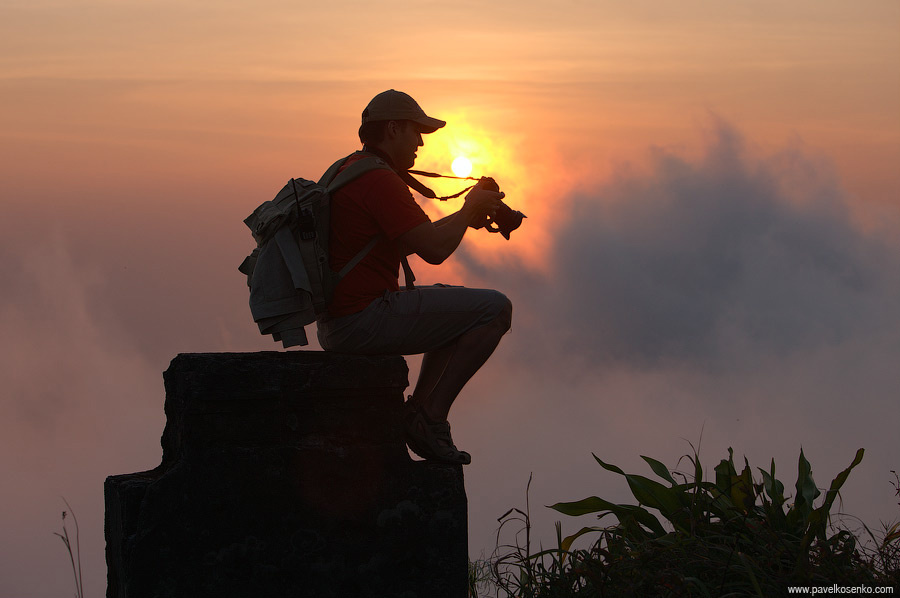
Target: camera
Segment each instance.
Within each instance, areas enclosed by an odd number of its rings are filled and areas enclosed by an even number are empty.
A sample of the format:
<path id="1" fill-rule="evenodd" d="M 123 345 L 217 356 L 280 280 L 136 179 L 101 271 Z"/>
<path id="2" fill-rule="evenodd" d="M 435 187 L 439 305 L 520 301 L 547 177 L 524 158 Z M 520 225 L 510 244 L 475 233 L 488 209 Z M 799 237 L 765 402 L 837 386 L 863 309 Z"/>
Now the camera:
<path id="1" fill-rule="evenodd" d="M 485 215 L 484 219 L 471 225 L 474 229 L 485 228 L 490 232 L 494 233 L 498 232 L 509 241 L 511 232 L 517 229 L 521 224 L 523 219 L 528 217 L 521 212 L 512 209 L 501 201 L 500 205 L 494 216 Z M 498 192 L 500 191 L 499 186 L 493 178 L 489 177 L 482 177 L 477 185 L 483 189 Z"/>

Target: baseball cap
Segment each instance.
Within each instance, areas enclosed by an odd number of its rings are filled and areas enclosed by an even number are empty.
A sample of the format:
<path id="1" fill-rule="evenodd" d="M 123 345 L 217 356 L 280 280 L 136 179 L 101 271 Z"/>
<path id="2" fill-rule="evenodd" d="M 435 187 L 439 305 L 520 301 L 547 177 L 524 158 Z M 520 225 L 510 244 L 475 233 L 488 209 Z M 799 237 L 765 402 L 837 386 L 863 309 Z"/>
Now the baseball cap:
<path id="1" fill-rule="evenodd" d="M 421 133 L 432 133 L 446 125 L 444 121 L 427 116 L 422 109 L 410 95 L 391 89 L 374 96 L 362 113 L 362 124 L 375 121 L 402 120 L 409 120 L 418 124 Z"/>

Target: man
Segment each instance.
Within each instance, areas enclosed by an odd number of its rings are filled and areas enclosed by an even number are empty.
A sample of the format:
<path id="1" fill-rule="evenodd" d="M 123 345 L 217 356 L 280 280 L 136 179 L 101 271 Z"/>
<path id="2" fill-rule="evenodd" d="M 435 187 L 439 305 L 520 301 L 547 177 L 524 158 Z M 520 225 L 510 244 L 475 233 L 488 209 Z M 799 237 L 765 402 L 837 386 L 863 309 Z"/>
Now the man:
<path id="1" fill-rule="evenodd" d="M 428 116 L 409 95 L 391 89 L 374 97 L 363 112 L 359 134 L 364 150 L 350 157 L 348 163 L 377 156 L 392 168 L 373 170 L 342 187 L 332 198 L 330 253 L 332 270 L 338 271 L 377 235 L 381 240 L 337 285 L 326 316 L 318 320 L 318 336 L 323 349 L 351 353 L 376 354 L 424 354 L 419 378 L 406 406 L 404 422 L 409 447 L 423 458 L 468 465 L 472 457 L 454 446 L 447 417 L 452 404 L 469 379 L 487 360 L 510 327 L 512 307 L 508 299 L 498 291 L 438 285 L 403 289 L 399 288 L 399 270 L 407 255 L 416 254 L 430 264 L 440 264 L 456 250 L 469 227 L 495 213 L 504 194 L 475 187 L 468 193 L 460 210 L 433 223 L 415 201 L 404 180 L 415 161 L 417 149 L 423 145 L 423 136 L 445 126 L 445 122 Z"/>

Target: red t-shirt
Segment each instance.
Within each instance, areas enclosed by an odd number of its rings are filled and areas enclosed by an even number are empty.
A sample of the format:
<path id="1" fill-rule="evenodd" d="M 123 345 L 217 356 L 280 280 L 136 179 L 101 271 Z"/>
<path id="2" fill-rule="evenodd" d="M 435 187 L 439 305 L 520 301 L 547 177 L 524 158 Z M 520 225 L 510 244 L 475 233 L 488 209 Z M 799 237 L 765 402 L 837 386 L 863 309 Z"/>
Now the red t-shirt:
<path id="1" fill-rule="evenodd" d="M 338 283 L 328 310 L 329 316 L 338 317 L 361 311 L 374 299 L 383 295 L 386 290 L 399 291 L 399 273 L 401 254 L 395 239 L 429 219 L 413 198 L 407 186 L 397 174 L 390 170 L 378 169 L 367 173 L 343 187 L 333 195 L 331 205 L 330 266 L 336 273 L 347 263 L 374 237 L 380 234 L 385 237 Z M 361 156 L 350 158 L 345 166 L 361 158 Z"/>

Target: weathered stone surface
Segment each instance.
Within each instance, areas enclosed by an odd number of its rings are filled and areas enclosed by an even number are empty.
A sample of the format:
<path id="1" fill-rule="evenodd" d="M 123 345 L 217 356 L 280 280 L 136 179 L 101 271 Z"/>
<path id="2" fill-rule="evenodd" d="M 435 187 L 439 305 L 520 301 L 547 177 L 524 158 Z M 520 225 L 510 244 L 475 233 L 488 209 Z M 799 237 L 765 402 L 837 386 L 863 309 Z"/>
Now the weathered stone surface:
<path id="1" fill-rule="evenodd" d="M 300 351 L 241 354 L 183 354 L 176 357 L 165 374 L 167 423 L 162 439 L 163 463 L 152 471 L 108 477 L 105 483 L 108 598 L 181 597 L 465 597 L 467 558 L 466 500 L 461 467 L 412 461 L 405 448 L 399 420 L 408 371 L 401 357 L 368 357 Z"/>

